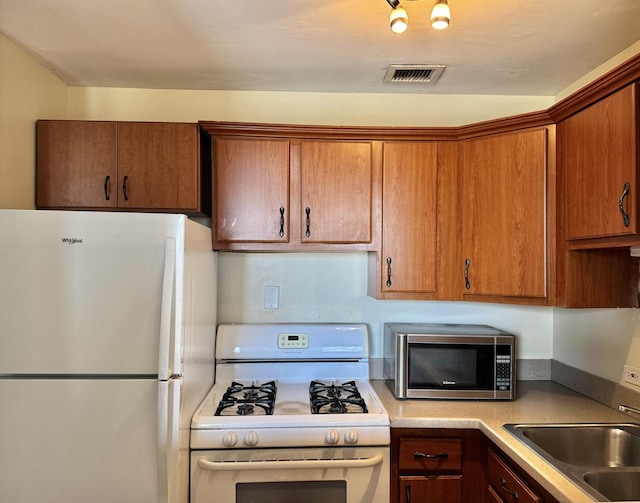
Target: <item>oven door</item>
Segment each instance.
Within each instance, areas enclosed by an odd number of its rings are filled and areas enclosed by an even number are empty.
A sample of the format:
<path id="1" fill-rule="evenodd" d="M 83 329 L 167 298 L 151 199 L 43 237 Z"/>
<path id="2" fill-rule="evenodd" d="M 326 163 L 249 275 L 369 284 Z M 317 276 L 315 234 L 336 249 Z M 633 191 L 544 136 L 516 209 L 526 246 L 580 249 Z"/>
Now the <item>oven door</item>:
<path id="1" fill-rule="evenodd" d="M 191 503 L 299 503 L 303 501 L 307 503 L 388 503 L 390 497 L 389 482 L 389 446 L 354 448 L 299 448 L 199 451 L 191 451 Z"/>

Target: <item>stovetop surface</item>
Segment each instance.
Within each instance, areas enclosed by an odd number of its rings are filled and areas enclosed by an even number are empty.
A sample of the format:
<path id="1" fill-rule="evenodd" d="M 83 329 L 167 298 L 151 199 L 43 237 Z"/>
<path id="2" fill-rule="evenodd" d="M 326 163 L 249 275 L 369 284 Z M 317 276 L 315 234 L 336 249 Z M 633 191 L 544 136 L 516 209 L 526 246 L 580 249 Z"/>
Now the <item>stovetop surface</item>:
<path id="1" fill-rule="evenodd" d="M 217 429 L 231 426 L 235 429 L 247 429 L 281 427 L 321 426 L 326 427 L 330 425 L 359 426 L 389 424 L 388 415 L 367 380 L 355 380 L 358 390 L 366 406 L 367 412 L 356 412 L 321 414 L 313 414 L 309 396 L 309 382 L 292 382 L 275 380 L 277 391 L 273 415 L 266 415 L 261 413 L 244 415 L 233 414 L 229 415 L 216 415 L 220 401 L 231 382 L 217 382 L 211 390 L 192 419 L 192 429 Z M 248 385 L 255 384 L 255 381 L 246 381 Z M 336 380 L 335 384 L 341 384 L 343 380 Z M 323 380 L 331 384 L 333 380 Z"/>

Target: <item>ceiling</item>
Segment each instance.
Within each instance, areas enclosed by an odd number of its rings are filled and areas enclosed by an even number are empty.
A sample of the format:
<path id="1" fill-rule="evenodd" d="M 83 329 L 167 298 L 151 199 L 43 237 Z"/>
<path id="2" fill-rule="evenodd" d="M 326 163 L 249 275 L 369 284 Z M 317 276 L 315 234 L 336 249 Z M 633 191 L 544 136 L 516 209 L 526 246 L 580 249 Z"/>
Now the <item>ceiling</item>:
<path id="1" fill-rule="evenodd" d="M 453 15 L 449 29 L 441 31 L 433 30 L 427 22 L 434 0 L 406 0 L 404 4 L 409 16 L 409 30 L 401 35 L 392 34 L 388 25 L 390 7 L 386 0 L 129 0 L 0 0 L 0 31 L 32 55 L 70 86 L 188 89 L 367 93 L 487 94 L 553 96 L 613 56 L 640 40 L 640 0 L 448 0 Z M 389 83 L 382 81 L 389 64 L 445 64 L 447 68 L 435 84 Z"/>

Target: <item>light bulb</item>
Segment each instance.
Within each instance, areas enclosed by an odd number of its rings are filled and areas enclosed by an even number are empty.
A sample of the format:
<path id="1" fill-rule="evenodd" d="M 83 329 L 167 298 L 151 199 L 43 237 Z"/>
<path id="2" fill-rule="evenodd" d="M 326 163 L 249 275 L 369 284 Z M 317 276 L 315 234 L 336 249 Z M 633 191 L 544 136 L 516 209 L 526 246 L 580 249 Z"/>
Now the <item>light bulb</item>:
<path id="1" fill-rule="evenodd" d="M 440 30 L 447 28 L 449 24 L 450 18 L 450 9 L 448 5 L 447 0 L 438 0 L 432 9 L 431 18 L 432 28 Z"/>
<path id="2" fill-rule="evenodd" d="M 408 16 L 406 11 L 403 7 L 399 7 L 392 10 L 390 14 L 390 27 L 392 31 L 397 34 L 403 33 L 407 30 L 408 26 Z"/>

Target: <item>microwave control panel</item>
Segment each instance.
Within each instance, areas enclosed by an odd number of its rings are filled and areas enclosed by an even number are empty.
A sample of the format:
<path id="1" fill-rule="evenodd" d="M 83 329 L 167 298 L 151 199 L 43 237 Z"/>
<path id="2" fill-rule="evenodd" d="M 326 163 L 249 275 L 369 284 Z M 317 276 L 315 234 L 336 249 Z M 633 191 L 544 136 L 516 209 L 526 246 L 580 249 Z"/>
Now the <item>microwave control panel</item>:
<path id="1" fill-rule="evenodd" d="M 502 346 L 498 345 L 496 348 L 496 390 L 503 391 L 508 391 L 511 386 L 511 360 L 512 358 L 510 348 L 509 346 Z"/>

